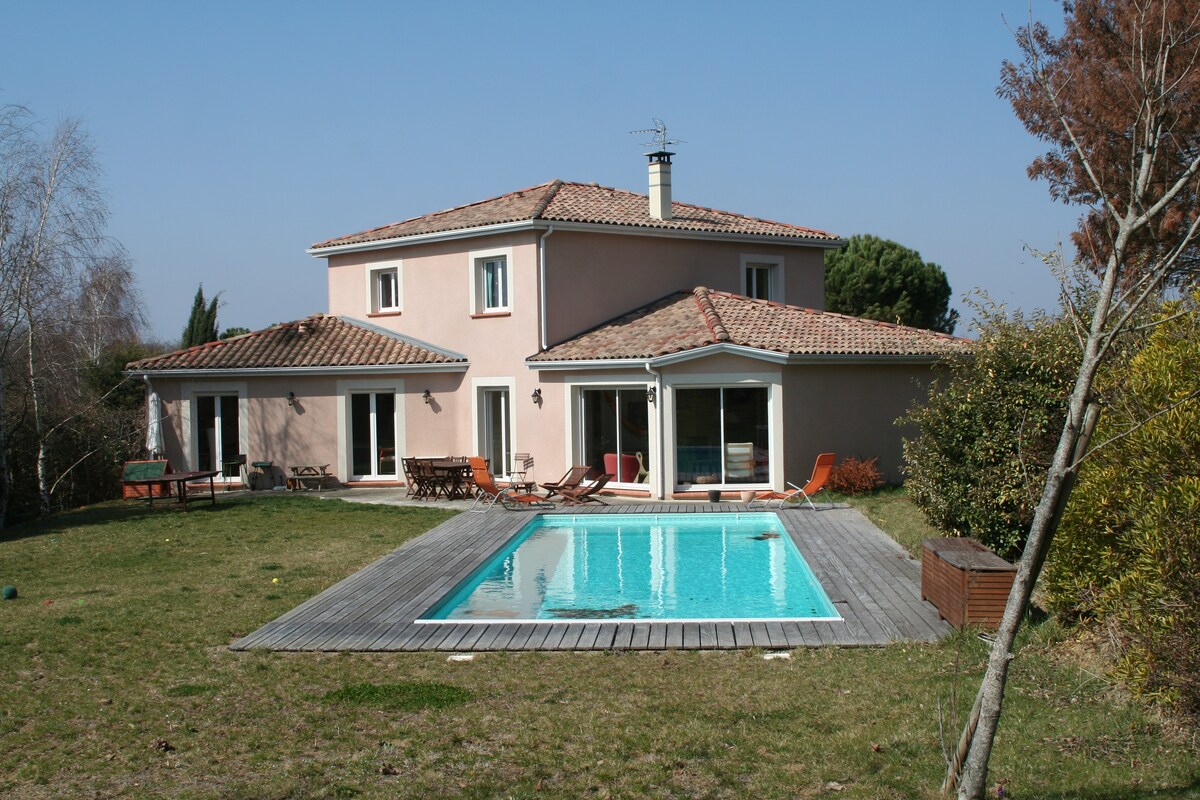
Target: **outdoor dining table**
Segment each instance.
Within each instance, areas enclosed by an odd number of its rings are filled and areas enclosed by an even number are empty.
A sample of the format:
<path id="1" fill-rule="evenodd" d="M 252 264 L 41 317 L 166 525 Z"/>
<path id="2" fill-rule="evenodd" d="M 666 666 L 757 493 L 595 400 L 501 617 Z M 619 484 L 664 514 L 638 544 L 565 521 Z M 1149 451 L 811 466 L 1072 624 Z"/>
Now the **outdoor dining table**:
<path id="1" fill-rule="evenodd" d="M 147 496 L 147 506 L 153 509 L 154 491 L 151 484 L 162 482 L 170 482 L 175 484 L 175 492 L 177 496 L 177 502 L 181 503 L 185 512 L 187 511 L 188 494 L 186 486 L 189 482 L 207 479 L 209 483 L 209 498 L 213 505 L 216 505 L 214 479 L 222 470 L 202 470 L 181 472 L 167 473 L 147 478 L 125 479 L 124 483 L 148 485 L 149 489 Z"/>
<path id="2" fill-rule="evenodd" d="M 431 459 L 426 461 L 433 473 L 434 490 L 433 495 L 434 499 L 440 491 L 447 499 L 461 499 L 470 498 L 468 477 L 471 473 L 471 465 L 466 462 L 448 459 Z"/>

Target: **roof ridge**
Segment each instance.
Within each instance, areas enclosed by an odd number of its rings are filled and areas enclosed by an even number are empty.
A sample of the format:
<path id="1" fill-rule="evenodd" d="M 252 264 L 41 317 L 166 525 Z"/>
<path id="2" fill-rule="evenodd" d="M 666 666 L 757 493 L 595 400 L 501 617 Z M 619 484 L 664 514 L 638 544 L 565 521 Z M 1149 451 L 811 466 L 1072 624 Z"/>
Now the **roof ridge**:
<path id="1" fill-rule="evenodd" d="M 539 184 L 503 193 L 495 196 L 472 202 L 459 205 L 433 212 L 422 214 L 397 221 L 384 224 L 349 234 L 334 236 L 311 246 L 315 248 L 322 247 L 332 242 L 352 236 L 363 236 L 379 231 L 419 220 L 439 217 L 450 213 L 491 203 L 546 187 L 556 183 L 561 185 L 561 179 L 553 179 Z"/>
<path id="2" fill-rule="evenodd" d="M 533 220 L 541 217 L 550 203 L 557 195 L 564 183 L 562 179 L 553 179 L 550 183 L 549 189 L 535 208 L 532 215 Z"/>
<path id="3" fill-rule="evenodd" d="M 693 296 L 706 324 L 717 342 L 730 342 L 731 337 L 713 303 L 706 287 L 698 286 L 693 291 Z"/>

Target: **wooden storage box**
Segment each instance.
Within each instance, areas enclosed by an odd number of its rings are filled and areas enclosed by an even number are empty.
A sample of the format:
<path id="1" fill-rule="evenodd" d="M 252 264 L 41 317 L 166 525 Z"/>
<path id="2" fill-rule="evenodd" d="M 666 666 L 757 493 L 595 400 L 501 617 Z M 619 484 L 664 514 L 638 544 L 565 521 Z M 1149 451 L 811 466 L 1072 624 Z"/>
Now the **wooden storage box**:
<path id="1" fill-rule="evenodd" d="M 940 617 L 959 628 L 967 624 L 991 628 L 997 627 L 1002 616 L 1017 568 L 995 554 L 976 540 L 968 538 L 930 538 L 923 542 L 922 559 L 921 598 L 929 601 L 938 609 Z"/>
<path id="2" fill-rule="evenodd" d="M 150 483 L 129 483 L 125 481 L 157 477 L 170 472 L 169 465 L 166 460 L 147 460 L 145 461 L 129 461 L 125 463 L 122 478 L 122 498 L 127 499 L 147 498 L 151 496 L 156 497 L 165 497 L 173 495 L 171 482 L 166 481 Z"/>

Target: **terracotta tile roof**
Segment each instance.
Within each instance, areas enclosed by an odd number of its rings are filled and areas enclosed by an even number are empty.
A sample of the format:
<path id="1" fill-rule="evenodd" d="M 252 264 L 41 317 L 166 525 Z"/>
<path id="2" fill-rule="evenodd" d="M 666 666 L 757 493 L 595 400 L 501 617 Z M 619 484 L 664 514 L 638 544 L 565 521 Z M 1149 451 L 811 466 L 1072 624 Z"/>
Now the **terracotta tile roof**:
<path id="1" fill-rule="evenodd" d="M 529 362 L 542 362 L 654 358 L 717 344 L 739 345 L 787 355 L 807 356 L 888 356 L 934 357 L 970 347 L 972 341 L 931 331 L 743 297 L 699 287 L 693 291 L 674 293 L 528 358 Z"/>
<path id="2" fill-rule="evenodd" d="M 125 368 L 130 371 L 213 370 L 427 365 L 466 363 L 465 357 L 408 337 L 349 318 L 317 314 L 304 319 L 276 325 L 267 329 L 132 362 Z"/>
<path id="3" fill-rule="evenodd" d="M 595 185 L 554 180 L 546 183 L 475 203 L 316 243 L 312 249 L 360 244 L 523 221 L 571 222 L 715 234 L 767 236 L 793 240 L 837 242 L 837 236 L 823 231 L 676 202 L 672 204 L 673 220 L 659 220 L 649 217 L 648 198 L 642 194 Z"/>

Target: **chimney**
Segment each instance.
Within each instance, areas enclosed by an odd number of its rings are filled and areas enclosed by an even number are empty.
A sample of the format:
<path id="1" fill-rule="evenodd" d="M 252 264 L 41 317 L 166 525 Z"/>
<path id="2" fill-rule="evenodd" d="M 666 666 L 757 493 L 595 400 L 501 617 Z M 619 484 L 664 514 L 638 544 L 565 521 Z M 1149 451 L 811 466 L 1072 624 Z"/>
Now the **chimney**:
<path id="1" fill-rule="evenodd" d="M 662 150 L 645 154 L 649 157 L 649 214 L 651 218 L 661 220 L 672 220 L 671 157 L 675 154 Z"/>

